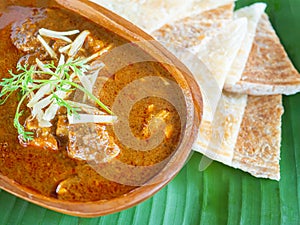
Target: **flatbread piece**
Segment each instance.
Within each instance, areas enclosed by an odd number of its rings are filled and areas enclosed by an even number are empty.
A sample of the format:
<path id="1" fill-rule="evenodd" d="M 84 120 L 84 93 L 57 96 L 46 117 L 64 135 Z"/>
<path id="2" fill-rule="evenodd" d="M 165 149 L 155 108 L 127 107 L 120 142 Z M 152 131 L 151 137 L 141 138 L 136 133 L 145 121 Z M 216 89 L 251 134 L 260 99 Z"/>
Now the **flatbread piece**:
<path id="1" fill-rule="evenodd" d="M 279 165 L 280 155 L 281 133 L 281 117 L 283 113 L 282 99 L 282 95 L 276 95 L 272 96 L 248 96 L 248 103 L 244 115 L 237 141 L 232 162 L 232 166 L 236 168 L 241 169 L 257 177 L 268 178 L 278 180 L 280 179 L 280 169 Z"/>
<path id="2" fill-rule="evenodd" d="M 179 0 L 147 0 L 149 1 L 141 0 L 109 0 L 111 1 L 103 0 L 91 0 L 91 1 L 104 7 L 110 10 L 123 17 L 134 24 L 138 26 L 147 32 L 151 32 L 159 28 L 165 24 L 189 16 L 193 15 L 227 4 L 233 0 L 187 0 L 183 1 Z"/>
<path id="3" fill-rule="evenodd" d="M 246 65 L 251 49 L 258 24 L 259 21 L 266 7 L 266 3 L 256 3 L 252 5 L 247 7 L 242 8 L 234 12 L 234 17 L 235 19 L 242 18 L 247 18 L 248 23 L 247 26 L 247 32 L 238 53 L 226 78 L 225 85 L 225 87 L 229 85 L 231 86 L 240 80 Z"/>
<path id="4" fill-rule="evenodd" d="M 247 95 L 237 94 L 228 93 L 224 92 L 221 97 L 213 121 L 204 120 L 201 124 L 199 133 L 196 141 L 193 146 L 193 150 L 202 153 L 206 156 L 212 159 L 223 163 L 227 165 L 232 165 L 232 161 L 234 153 L 234 147 L 236 143 L 239 132 L 240 126 L 243 118 L 244 112 L 247 102 Z"/>
<path id="5" fill-rule="evenodd" d="M 253 44 L 252 49 L 247 64 L 240 81 L 231 86 L 226 85 L 225 89 L 232 92 L 256 95 L 266 95 L 283 94 L 287 95 L 294 94 L 300 91 L 300 75 L 293 65 L 284 49 L 271 24 L 267 15 L 265 13 L 259 22 L 254 43 Z"/>

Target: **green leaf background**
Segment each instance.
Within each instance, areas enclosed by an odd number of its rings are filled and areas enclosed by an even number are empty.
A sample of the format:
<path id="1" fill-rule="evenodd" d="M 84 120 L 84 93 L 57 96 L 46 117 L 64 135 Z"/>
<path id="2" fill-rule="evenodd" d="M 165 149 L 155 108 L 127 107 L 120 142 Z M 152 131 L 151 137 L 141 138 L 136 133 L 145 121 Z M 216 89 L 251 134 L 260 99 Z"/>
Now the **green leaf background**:
<path id="1" fill-rule="evenodd" d="M 202 156 L 195 152 L 191 159 L 172 182 L 151 198 L 133 208 L 111 215 L 89 219 L 70 216 L 51 211 L 27 202 L 0 190 L 0 224 L 17 224 L 32 225 L 40 224 L 67 225 L 82 224 L 80 225 L 131 224 L 142 225 L 146 224 L 157 225 L 161 224 L 172 225 L 192 225 L 196 224 L 205 225 L 215 224 L 220 225 L 224 224 L 233 225 L 237 224 L 250 225 L 265 224 L 275 225 L 279 224 L 294 225 L 300 224 L 299 214 L 300 202 L 300 137 L 300 95 L 284 97 L 285 113 L 283 117 L 283 126 L 281 156 L 281 182 L 255 178 L 241 171 L 233 169 L 216 162 L 212 164 L 203 173 L 197 169 Z M 289 55 L 299 71 L 300 68 L 300 0 L 267 0 L 268 6 L 267 11 L 274 27 Z M 235 4 L 239 7 L 251 4 L 254 0 L 240 0 Z"/>

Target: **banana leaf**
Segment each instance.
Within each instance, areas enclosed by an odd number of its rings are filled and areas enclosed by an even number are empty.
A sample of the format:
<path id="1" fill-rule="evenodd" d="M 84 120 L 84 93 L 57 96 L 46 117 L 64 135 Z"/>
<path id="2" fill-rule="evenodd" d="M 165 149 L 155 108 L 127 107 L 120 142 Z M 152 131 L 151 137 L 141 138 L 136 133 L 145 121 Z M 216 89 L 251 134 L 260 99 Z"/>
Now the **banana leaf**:
<path id="1" fill-rule="evenodd" d="M 228 167 L 214 161 L 205 171 L 200 172 L 198 168 L 202 157 L 199 153 L 194 153 L 189 161 L 173 181 L 163 189 L 151 198 L 133 208 L 111 215 L 88 219 L 69 216 L 48 210 L 20 199 L 4 191 L 0 191 L 0 224 L 9 224 L 13 225 L 22 224 L 26 225 L 51 224 L 69 225 L 78 224 L 84 225 L 113 224 L 134 224 L 141 225 L 145 224 L 156 225 L 162 224 L 171 225 L 191 225 L 198 224 L 202 225 L 213 224 L 220 225 L 224 224 L 233 225 L 237 224 L 250 225 L 266 224 L 275 225 L 279 224 L 294 225 L 300 224 L 300 140 L 300 94 L 284 98 L 285 112 L 283 116 L 281 158 L 281 182 L 255 178 L 248 174 Z M 267 12 L 275 29 L 294 64 L 300 71 L 300 0 L 265 0 L 268 5 Z M 239 0 L 236 4 L 237 8 L 251 4 L 254 0 Z"/>

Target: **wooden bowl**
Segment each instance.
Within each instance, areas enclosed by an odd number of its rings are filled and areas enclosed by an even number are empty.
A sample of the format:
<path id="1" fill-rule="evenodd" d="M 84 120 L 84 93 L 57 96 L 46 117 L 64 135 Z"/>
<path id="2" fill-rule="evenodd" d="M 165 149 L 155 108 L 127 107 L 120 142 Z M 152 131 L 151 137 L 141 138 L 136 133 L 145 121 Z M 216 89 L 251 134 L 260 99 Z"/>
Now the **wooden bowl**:
<path id="1" fill-rule="evenodd" d="M 62 213 L 84 217 L 91 217 L 100 216 L 117 212 L 133 206 L 145 200 L 150 197 L 166 185 L 180 170 L 184 165 L 191 152 L 191 148 L 197 134 L 202 114 L 202 100 L 199 88 L 193 77 L 183 64 L 150 36 L 137 27 L 132 24 L 121 17 L 104 8 L 85 0 L 56 0 L 57 3 L 69 10 L 71 10 L 91 20 L 101 26 L 132 42 L 134 42 L 142 49 L 160 62 L 166 62 L 165 68 L 171 73 L 183 91 L 185 99 L 185 106 L 187 110 L 186 120 L 181 141 L 178 148 L 161 172 L 154 177 L 156 182 L 143 186 L 139 187 L 128 193 L 115 199 L 90 202 L 74 202 L 64 201 L 44 196 L 20 185 L 7 177 L 0 175 L 0 188 L 28 201 L 36 204 Z"/>

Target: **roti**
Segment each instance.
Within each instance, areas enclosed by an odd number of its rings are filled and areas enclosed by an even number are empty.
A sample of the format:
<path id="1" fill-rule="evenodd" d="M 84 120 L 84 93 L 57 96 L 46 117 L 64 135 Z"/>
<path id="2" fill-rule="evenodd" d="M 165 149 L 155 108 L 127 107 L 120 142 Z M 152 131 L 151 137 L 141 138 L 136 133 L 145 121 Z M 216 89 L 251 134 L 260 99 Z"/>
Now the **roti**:
<path id="1" fill-rule="evenodd" d="M 234 21 L 206 43 L 199 46 L 197 55 L 212 74 L 212 78 L 208 79 L 208 77 L 198 76 L 194 73 L 203 94 L 203 106 L 204 104 L 203 116 L 198 135 L 197 140 L 194 145 L 193 149 L 223 163 L 227 163 L 231 161 L 237 133 L 239 129 L 239 125 L 242 118 L 243 107 L 245 107 L 247 95 L 240 96 L 222 94 L 222 91 L 226 77 L 241 45 L 246 33 L 246 20 L 241 19 Z M 229 128 L 225 122 L 229 120 L 233 120 Z M 221 147 L 222 152 L 219 151 Z"/>
<path id="2" fill-rule="evenodd" d="M 293 65 L 284 49 L 271 24 L 267 15 L 265 13 L 259 22 L 255 38 L 247 64 L 240 80 L 235 85 L 226 85 L 225 90 L 238 93 L 244 93 L 254 95 L 267 95 L 282 94 L 289 95 L 294 94 L 300 91 L 300 75 Z"/>
<path id="3" fill-rule="evenodd" d="M 139 0 L 113 0 L 109 1 L 105 0 L 90 0 L 93 2 L 107 8 L 112 11 L 128 20 L 134 24 L 138 26 L 149 33 L 159 28 L 165 24 L 174 21 L 179 20 L 188 16 L 195 15 L 208 10 L 213 9 L 226 4 L 232 2 L 232 0 L 187 0 L 183 1 L 179 0 L 153 0 L 149 1 Z"/>
<path id="4" fill-rule="evenodd" d="M 223 17 L 223 18 L 227 16 L 227 15 L 232 16 L 234 4 L 234 0 L 194 0 L 190 6 L 189 5 L 189 10 L 186 15 L 180 17 L 180 18 L 193 17 L 198 14 L 202 14 L 208 12 L 209 12 L 211 19 L 212 19 L 217 16 L 218 18 Z M 218 10 L 223 7 L 227 7 L 225 15 L 224 12 Z M 214 12 L 210 12 L 212 9 L 213 11 Z M 216 10 L 215 12 L 214 10 L 215 8 Z M 217 12 L 219 11 L 220 13 Z"/>
<path id="5" fill-rule="evenodd" d="M 234 94 L 226 92 L 223 92 L 216 111 L 214 117 L 214 121 L 205 120 L 201 123 L 200 130 L 196 141 L 193 146 L 193 150 L 199 152 L 212 159 L 223 163 L 227 165 L 232 165 L 232 161 L 234 153 L 234 149 L 237 139 L 239 132 L 240 126 L 243 118 L 244 112 L 247 102 L 247 95 L 239 94 Z"/>
<path id="6" fill-rule="evenodd" d="M 225 164 L 248 172 L 255 176 L 279 180 L 279 160 L 281 135 L 281 118 L 282 112 L 281 96 L 259 97 L 248 96 L 250 100 L 247 105 L 247 94 L 231 94 L 227 92 L 223 92 L 216 110 L 213 119 L 208 117 L 206 112 L 213 113 L 208 109 L 204 110 L 204 114 L 197 140 L 193 146 L 193 150 L 200 152 L 211 159 L 216 160 Z M 240 78 L 247 61 L 258 23 L 263 14 L 266 4 L 258 3 L 235 12 L 235 18 L 247 17 L 248 21 L 247 33 L 242 46 L 239 50 L 238 55 L 235 59 L 229 73 L 235 79 Z M 173 41 L 177 39 L 179 43 L 185 43 L 186 39 L 186 46 L 197 52 L 195 46 L 194 35 L 184 31 L 178 32 L 185 28 L 179 28 L 180 24 L 177 24 L 177 29 L 173 29 L 179 33 L 173 36 L 163 35 Z M 218 84 L 222 86 L 222 77 L 217 76 L 218 72 L 213 70 L 218 63 L 215 55 L 211 57 L 210 63 L 215 64 L 208 67 L 215 77 Z M 204 43 L 202 49 L 198 47 L 198 52 L 202 52 L 203 56 L 208 58 L 209 53 L 214 54 L 213 50 L 209 48 L 209 43 Z M 202 28 L 197 30 L 206 34 L 211 37 L 216 37 L 216 32 L 206 28 Z M 219 23 L 220 27 L 227 27 L 230 22 L 217 20 L 213 21 L 211 19 L 209 25 Z M 249 130 L 249 121 L 256 121 L 260 125 L 256 131 Z M 195 28 L 195 24 L 190 17 L 184 23 L 184 27 L 188 30 L 186 25 Z M 257 154 L 249 158 L 249 152 L 252 147 Z M 261 119 L 257 113 L 260 111 L 266 114 Z M 272 131 L 272 140 L 267 138 L 270 130 Z M 218 44 L 211 41 L 213 47 L 218 48 Z M 205 48 L 208 48 L 207 55 L 203 54 Z M 267 152 L 268 146 L 272 146 L 270 152 Z M 253 166 L 257 160 L 259 166 Z M 201 45 L 205 40 L 198 41 Z M 246 141 L 252 136 L 251 142 Z M 198 83 L 206 81 L 200 79 Z M 207 104 L 204 97 L 204 105 Z M 273 116 L 267 117 L 268 113 Z M 212 93 L 207 96 L 214 95 Z M 185 37 L 185 39 L 179 39 Z M 262 146 L 265 146 L 265 150 Z M 246 112 L 244 113 L 246 107 Z"/>
<path id="7" fill-rule="evenodd" d="M 280 169 L 279 165 L 280 155 L 281 131 L 281 117 L 283 113 L 282 99 L 282 95 L 275 95 L 273 96 L 249 96 L 247 105 L 235 148 L 232 164 L 233 167 L 241 169 L 257 177 L 268 178 L 278 180 L 280 179 Z"/>
<path id="8" fill-rule="evenodd" d="M 229 85 L 231 86 L 240 80 L 244 70 L 250 53 L 257 27 L 259 21 L 266 7 L 266 3 L 257 3 L 250 6 L 242 8 L 234 12 L 234 18 L 247 18 L 248 24 L 247 28 L 247 32 L 237 56 L 234 61 L 230 70 L 226 78 L 225 87 Z"/>
<path id="9" fill-rule="evenodd" d="M 150 32 L 160 27 L 164 24 L 171 20 L 174 16 L 186 11 L 187 11 L 190 6 L 194 0 L 188 0 L 183 2 L 179 0 L 163 0 L 165 1 L 157 0 L 146 1 L 142 0 L 109 0 L 111 1 L 103 0 L 92 0 L 92 2 L 96 3 L 114 12 L 119 15 L 148 32 Z"/>
<path id="10" fill-rule="evenodd" d="M 183 48 L 187 48 L 193 52 L 194 47 L 201 44 L 206 37 L 213 37 L 219 30 L 223 28 L 231 22 L 233 17 L 233 1 L 231 4 L 225 5 L 193 16 L 187 17 L 181 20 L 171 23 L 166 24 L 159 29 L 151 33 L 155 38 L 168 48 L 173 46 L 177 46 Z"/>

